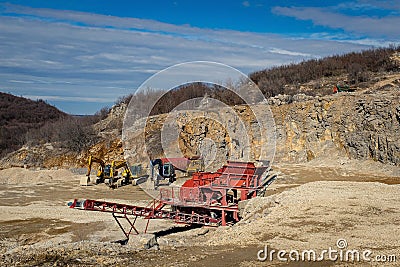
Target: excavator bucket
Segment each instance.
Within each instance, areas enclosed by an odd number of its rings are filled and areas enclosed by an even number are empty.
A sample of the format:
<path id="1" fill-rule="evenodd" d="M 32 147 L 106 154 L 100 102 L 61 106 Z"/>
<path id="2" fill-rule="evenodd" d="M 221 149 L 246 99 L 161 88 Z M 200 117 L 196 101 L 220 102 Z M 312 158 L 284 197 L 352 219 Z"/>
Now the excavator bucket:
<path id="1" fill-rule="evenodd" d="M 89 176 L 85 176 L 81 178 L 80 181 L 80 185 L 83 186 L 88 186 L 90 183 L 90 178 Z"/>

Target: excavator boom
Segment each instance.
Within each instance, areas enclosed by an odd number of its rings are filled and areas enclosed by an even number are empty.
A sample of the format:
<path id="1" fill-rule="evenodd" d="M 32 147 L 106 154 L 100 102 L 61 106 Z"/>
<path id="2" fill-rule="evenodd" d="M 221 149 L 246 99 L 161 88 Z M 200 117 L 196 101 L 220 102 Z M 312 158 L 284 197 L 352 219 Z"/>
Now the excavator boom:
<path id="1" fill-rule="evenodd" d="M 99 163 L 102 169 L 104 169 L 105 165 L 104 161 L 103 160 L 96 157 L 90 156 L 89 155 L 88 162 L 87 172 L 86 176 L 90 176 L 92 165 L 93 162 L 98 163 Z"/>
<path id="2" fill-rule="evenodd" d="M 106 183 L 109 187 L 114 188 L 124 185 L 130 184 L 137 185 L 141 183 L 146 181 L 148 177 L 147 173 L 144 171 L 141 164 L 138 164 L 130 166 L 126 160 L 115 160 L 110 163 L 106 163 L 103 159 L 89 155 L 88 159 L 87 170 L 86 176 L 81 178 L 80 185 L 87 185 L 91 184 L 90 176 L 91 174 L 93 163 L 98 163 L 99 165 L 97 175 L 96 184 L 101 183 Z M 120 173 L 118 174 L 119 169 Z"/>
<path id="3" fill-rule="evenodd" d="M 103 178 L 104 174 L 105 165 L 104 161 L 96 157 L 90 156 L 89 155 L 87 169 L 87 173 L 85 177 L 82 177 L 80 181 L 80 185 L 85 185 L 85 186 L 89 185 L 90 181 L 90 176 L 93 162 L 94 163 L 99 163 L 100 165 L 97 175 L 101 179 Z"/>

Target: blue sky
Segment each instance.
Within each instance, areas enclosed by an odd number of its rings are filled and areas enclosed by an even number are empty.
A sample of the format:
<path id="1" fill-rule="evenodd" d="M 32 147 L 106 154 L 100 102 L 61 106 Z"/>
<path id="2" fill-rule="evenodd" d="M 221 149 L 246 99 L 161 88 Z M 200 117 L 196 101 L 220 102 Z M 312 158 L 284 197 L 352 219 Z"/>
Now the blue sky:
<path id="1" fill-rule="evenodd" d="M 0 2 L 0 87 L 2 91 L 35 99 L 41 98 L 69 113 L 76 114 L 92 114 L 104 106 L 111 106 L 118 97 L 134 92 L 147 78 L 166 67 L 183 62 L 200 60 L 218 62 L 234 67 L 247 74 L 255 70 L 337 54 L 400 43 L 400 1 L 359 0 L 355 1 L 255 1 L 184 1 L 180 0 L 164 1 L 138 1 L 60 0 L 56 1 L 10 0 Z"/>

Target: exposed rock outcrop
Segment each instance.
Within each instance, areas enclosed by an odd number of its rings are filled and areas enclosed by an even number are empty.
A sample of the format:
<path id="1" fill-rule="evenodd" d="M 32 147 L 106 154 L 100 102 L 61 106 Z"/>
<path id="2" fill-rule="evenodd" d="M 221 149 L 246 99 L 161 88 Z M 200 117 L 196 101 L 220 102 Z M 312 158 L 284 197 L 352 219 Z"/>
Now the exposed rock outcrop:
<path id="1" fill-rule="evenodd" d="M 400 108 L 399 101 L 399 90 L 377 94 L 351 93 L 340 94 L 321 98 L 316 98 L 302 102 L 296 102 L 283 106 L 272 106 L 278 131 L 277 152 L 278 158 L 291 161 L 306 161 L 318 157 L 345 156 L 354 159 L 370 159 L 394 165 L 400 165 L 400 142 L 398 135 L 400 128 L 399 112 Z"/>
<path id="2" fill-rule="evenodd" d="M 369 159 L 392 165 L 400 166 L 400 142 L 398 135 L 400 128 L 400 118 L 399 89 L 370 94 L 368 91 L 353 93 L 343 93 L 322 97 L 296 96 L 292 97 L 286 96 L 278 97 L 269 100 L 276 127 L 276 160 L 288 162 L 304 162 L 319 158 L 330 159 L 336 157 L 364 160 Z M 229 108 L 215 110 L 210 109 L 202 113 L 182 111 L 174 114 L 155 116 L 148 119 L 146 129 L 146 139 L 143 133 L 130 133 L 135 137 L 128 138 L 126 144 L 130 149 L 131 155 L 135 161 L 145 160 L 147 151 L 149 157 L 173 156 L 203 154 L 208 160 L 215 159 L 220 162 L 229 159 L 259 159 L 261 148 L 267 140 L 261 140 L 258 125 L 251 111 L 258 110 L 263 106 L 238 106 L 233 108 L 235 114 L 228 112 Z M 176 123 L 175 129 L 171 131 L 176 136 L 165 139 L 167 130 L 171 125 L 171 116 Z M 136 125 L 136 129 L 144 129 L 145 120 Z M 268 160 L 271 155 L 264 155 Z M 146 140 L 143 144 L 140 140 Z"/>

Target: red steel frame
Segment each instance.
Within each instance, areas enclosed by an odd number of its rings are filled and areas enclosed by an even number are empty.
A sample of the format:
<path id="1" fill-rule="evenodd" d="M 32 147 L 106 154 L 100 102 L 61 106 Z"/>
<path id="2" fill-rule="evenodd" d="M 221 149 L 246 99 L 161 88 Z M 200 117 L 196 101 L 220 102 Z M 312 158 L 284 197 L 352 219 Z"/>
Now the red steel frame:
<path id="1" fill-rule="evenodd" d="M 238 208 L 239 201 L 246 200 L 256 196 L 258 191 L 263 187 L 261 179 L 263 174 L 269 167 L 255 167 L 254 163 L 250 162 L 243 162 L 227 161 L 229 162 L 216 172 L 203 172 L 195 173 L 192 178 L 186 181 L 181 188 L 161 188 L 159 198 L 154 200 L 146 207 L 95 200 L 88 199 L 80 201 L 76 199 L 70 205 L 71 208 L 81 209 L 91 211 L 110 212 L 127 238 L 128 239 L 133 230 L 138 234 L 138 230 L 134 227 L 137 217 L 141 217 L 148 219 L 145 231 L 146 233 L 150 219 L 167 219 L 175 221 L 176 223 L 191 224 L 197 224 L 209 226 L 227 225 L 228 222 L 235 222 L 239 221 Z M 127 232 L 123 227 L 117 218 L 125 218 L 131 227 Z M 167 206 L 171 208 L 168 210 L 163 208 Z M 133 221 L 127 217 L 132 215 Z"/>

